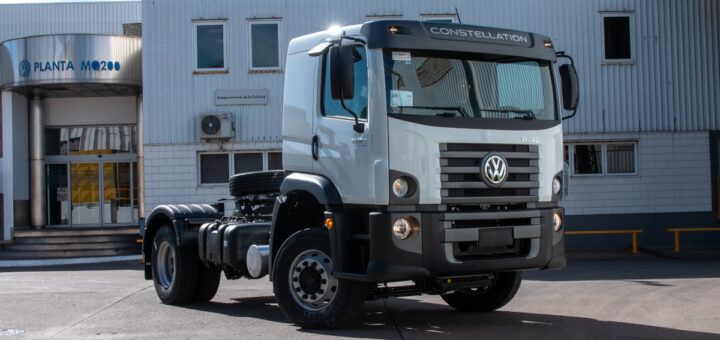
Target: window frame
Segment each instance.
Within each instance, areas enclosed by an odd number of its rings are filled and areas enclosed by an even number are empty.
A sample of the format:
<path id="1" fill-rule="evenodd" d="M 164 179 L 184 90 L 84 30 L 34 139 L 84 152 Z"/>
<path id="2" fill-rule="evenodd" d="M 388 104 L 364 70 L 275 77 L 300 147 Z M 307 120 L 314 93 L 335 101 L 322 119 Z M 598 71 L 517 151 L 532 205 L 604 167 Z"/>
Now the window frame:
<path id="1" fill-rule="evenodd" d="M 455 24 L 459 23 L 458 18 L 456 14 L 422 14 L 421 13 L 420 18 L 421 21 L 442 20 L 450 19 L 451 23 Z"/>
<path id="2" fill-rule="evenodd" d="M 568 153 L 568 167 L 570 176 L 575 177 L 589 177 L 612 176 L 635 176 L 639 175 L 638 158 L 638 141 L 634 140 L 622 141 L 623 140 L 615 141 L 600 141 L 594 140 L 582 141 L 581 140 L 564 143 L 563 147 Z M 576 174 L 574 166 L 575 161 L 574 152 L 574 145 L 587 145 L 589 144 L 601 144 L 601 156 L 602 168 L 600 173 L 586 174 Z M 607 168 L 607 145 L 626 145 L 628 144 L 633 145 L 633 150 L 634 172 L 620 173 L 608 173 Z"/>
<path id="3" fill-rule="evenodd" d="M 602 39 L 602 47 L 601 51 L 602 55 L 602 65 L 627 65 L 634 64 L 636 55 L 637 55 L 635 47 L 636 44 L 634 24 L 634 11 L 600 11 L 600 30 Z M 607 59 L 605 52 L 605 18 L 611 18 L 614 17 L 628 17 L 630 48 L 631 59 Z"/>
<path id="4" fill-rule="evenodd" d="M 212 20 L 192 20 L 192 30 L 191 34 L 192 44 L 192 50 L 193 74 L 203 74 L 224 73 L 228 73 L 229 69 L 228 62 L 228 41 L 229 41 L 227 25 L 228 19 L 214 19 Z M 198 55 L 197 32 L 198 26 L 213 26 L 216 25 L 221 25 L 223 29 L 223 68 L 198 68 Z"/>
<path id="5" fill-rule="evenodd" d="M 355 122 L 355 118 L 351 116 L 330 115 L 325 113 L 325 86 L 327 66 L 329 55 L 329 51 L 323 55 L 321 60 L 320 85 L 320 89 L 321 89 L 319 98 L 320 112 L 321 117 L 344 120 Z M 368 75 L 368 94 L 370 94 L 369 81 L 370 59 L 370 55 L 366 45 L 358 43 L 350 43 L 342 46 L 361 46 L 365 51 L 365 59 Z M 360 113 L 356 113 L 358 116 L 358 122 L 362 122 L 366 123 L 369 122 L 370 114 L 369 110 L 370 108 L 370 97 L 368 96 L 367 101 L 368 108 L 367 117 L 364 118 L 360 117 Z"/>
<path id="6" fill-rule="evenodd" d="M 226 155 L 228 158 L 228 178 L 235 174 L 235 154 L 261 154 L 262 164 L 262 169 L 257 171 L 269 171 L 268 154 L 271 153 L 278 153 L 282 154 L 282 149 L 269 149 L 267 150 L 243 150 L 221 151 L 198 151 L 196 156 L 197 182 L 197 187 L 206 187 L 227 186 L 228 182 L 216 183 L 202 183 L 202 169 L 200 161 L 201 155 L 216 154 Z"/>
<path id="7" fill-rule="evenodd" d="M 282 22 L 282 18 L 253 18 L 251 19 L 247 19 L 248 37 L 248 70 L 252 72 L 254 71 L 258 72 L 269 71 L 282 71 L 283 55 L 282 32 L 281 28 Z M 274 67 L 254 67 L 252 63 L 253 52 L 252 49 L 252 26 L 258 24 L 266 24 L 269 23 L 275 23 L 277 27 L 278 42 L 277 46 L 278 58 L 278 66 Z"/>

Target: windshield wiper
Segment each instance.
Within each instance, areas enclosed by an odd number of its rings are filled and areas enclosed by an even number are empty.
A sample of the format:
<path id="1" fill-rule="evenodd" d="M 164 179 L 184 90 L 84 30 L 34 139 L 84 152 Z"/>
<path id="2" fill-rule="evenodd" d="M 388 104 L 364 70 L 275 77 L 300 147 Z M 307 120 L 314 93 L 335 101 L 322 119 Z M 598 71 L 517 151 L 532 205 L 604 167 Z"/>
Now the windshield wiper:
<path id="1" fill-rule="evenodd" d="M 523 115 L 522 119 L 529 120 L 534 120 L 537 118 L 536 117 L 532 110 L 522 110 L 518 108 L 511 107 L 505 108 L 506 107 L 502 107 L 495 109 L 491 109 L 481 108 L 478 110 L 483 111 L 489 112 L 510 113 L 516 113 L 523 114 Z"/>
<path id="2" fill-rule="evenodd" d="M 459 107 L 445 107 L 425 106 L 397 106 L 398 108 L 403 109 L 407 108 L 416 109 L 438 110 L 439 111 L 449 110 L 457 112 L 463 117 L 468 117 L 467 113 L 465 112 L 463 108 Z M 448 117 L 453 117 L 457 115 L 448 112 L 443 112 L 435 115 L 437 116 Z"/>

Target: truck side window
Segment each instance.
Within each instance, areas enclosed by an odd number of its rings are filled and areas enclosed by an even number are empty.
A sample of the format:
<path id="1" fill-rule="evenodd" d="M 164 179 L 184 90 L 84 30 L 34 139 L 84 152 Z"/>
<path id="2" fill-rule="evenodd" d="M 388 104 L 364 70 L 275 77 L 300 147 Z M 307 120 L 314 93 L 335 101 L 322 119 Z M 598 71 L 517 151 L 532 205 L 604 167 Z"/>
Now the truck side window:
<path id="1" fill-rule="evenodd" d="M 359 45 L 354 48 L 354 98 L 350 100 L 345 100 L 346 107 L 358 115 L 359 119 L 367 119 L 368 91 L 367 64 L 365 48 Z M 352 115 L 343 109 L 340 100 L 333 100 L 331 96 L 330 83 L 329 59 L 326 55 L 324 59 L 323 94 L 323 115 L 353 118 Z"/>

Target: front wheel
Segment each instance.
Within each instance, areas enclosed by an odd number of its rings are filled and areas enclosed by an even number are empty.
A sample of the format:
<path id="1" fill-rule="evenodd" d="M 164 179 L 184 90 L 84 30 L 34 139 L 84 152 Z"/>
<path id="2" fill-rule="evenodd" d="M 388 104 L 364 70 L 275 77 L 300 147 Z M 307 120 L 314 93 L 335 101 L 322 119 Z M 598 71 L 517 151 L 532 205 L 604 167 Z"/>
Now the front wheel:
<path id="1" fill-rule="evenodd" d="M 440 295 L 447 304 L 456 309 L 463 312 L 491 312 L 502 307 L 510 301 L 516 293 L 522 281 L 522 271 L 510 272 L 496 273 L 490 284 L 484 287 L 468 288 L 460 289 L 448 294 Z"/>
<path id="2" fill-rule="evenodd" d="M 320 328 L 324 329 L 333 328 L 347 321 L 357 314 L 362 306 L 366 297 L 367 289 L 363 283 L 352 281 L 335 279 L 334 274 L 333 262 L 330 256 L 330 247 L 327 233 L 319 229 L 305 229 L 294 234 L 284 242 L 278 253 L 273 268 L 273 283 L 274 293 L 281 309 L 288 319 L 304 328 Z"/>

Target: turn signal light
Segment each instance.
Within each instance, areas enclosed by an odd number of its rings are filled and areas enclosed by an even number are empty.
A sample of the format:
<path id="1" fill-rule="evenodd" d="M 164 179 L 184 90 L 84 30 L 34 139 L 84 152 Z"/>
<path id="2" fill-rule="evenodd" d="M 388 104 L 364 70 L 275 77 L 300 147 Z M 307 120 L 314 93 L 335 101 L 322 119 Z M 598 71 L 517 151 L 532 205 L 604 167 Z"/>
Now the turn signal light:
<path id="1" fill-rule="evenodd" d="M 332 229 L 334 226 L 334 222 L 331 218 L 327 218 L 324 224 L 327 229 Z"/>

